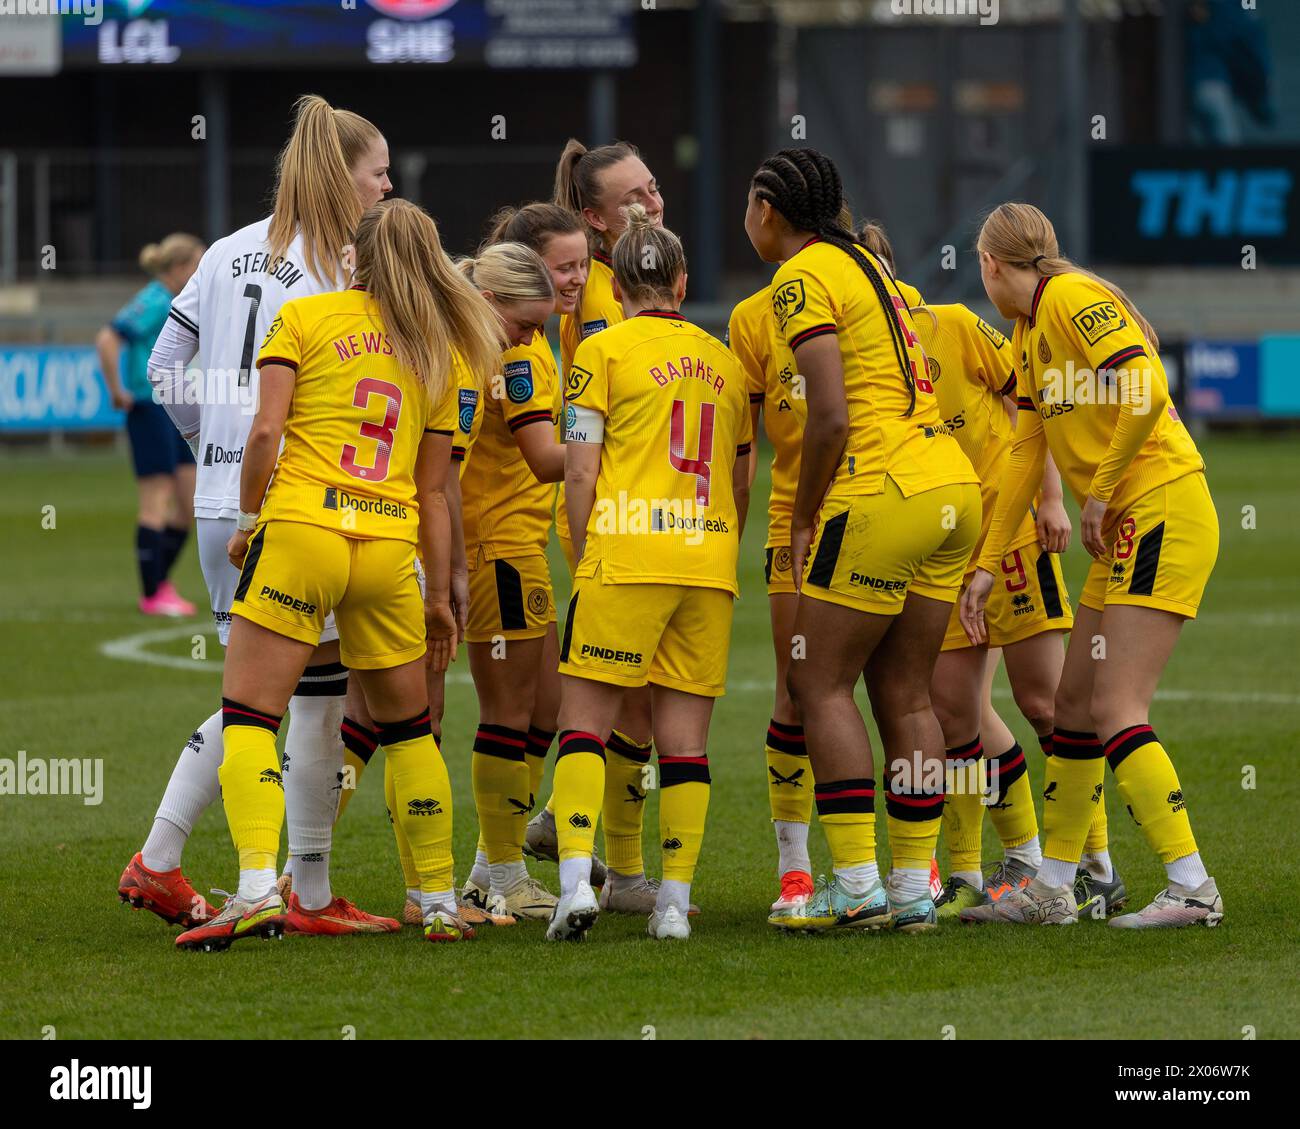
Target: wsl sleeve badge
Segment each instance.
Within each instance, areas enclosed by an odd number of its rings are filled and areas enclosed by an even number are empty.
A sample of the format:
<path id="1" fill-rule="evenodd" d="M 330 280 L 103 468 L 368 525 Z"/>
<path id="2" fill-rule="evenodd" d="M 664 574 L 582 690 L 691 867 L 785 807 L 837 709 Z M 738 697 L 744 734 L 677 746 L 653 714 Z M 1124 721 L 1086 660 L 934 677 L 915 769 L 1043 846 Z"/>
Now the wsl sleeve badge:
<path id="1" fill-rule="evenodd" d="M 518 405 L 527 403 L 533 397 L 534 385 L 531 362 L 525 359 L 508 363 L 504 372 L 506 397 L 510 403 Z"/>
<path id="2" fill-rule="evenodd" d="M 460 388 L 458 392 L 458 428 L 466 437 L 472 434 L 474 421 L 479 399 L 479 393 L 477 389 Z"/>

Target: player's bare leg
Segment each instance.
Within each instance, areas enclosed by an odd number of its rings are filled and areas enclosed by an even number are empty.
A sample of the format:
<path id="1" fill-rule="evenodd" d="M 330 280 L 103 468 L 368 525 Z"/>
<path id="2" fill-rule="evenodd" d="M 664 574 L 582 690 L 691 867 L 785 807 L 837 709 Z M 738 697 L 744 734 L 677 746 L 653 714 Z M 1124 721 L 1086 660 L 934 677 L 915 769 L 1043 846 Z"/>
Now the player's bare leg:
<path id="1" fill-rule="evenodd" d="M 911 806 L 943 791 L 945 774 L 945 740 L 930 698 L 931 679 L 952 609 L 950 603 L 911 593 L 863 670 L 882 742 L 889 783 L 887 809 L 893 862 L 888 883 L 889 911 L 893 928 L 910 931 L 933 927 L 936 913 L 930 891 L 931 864 L 941 821 L 942 805 L 934 817 L 917 821 Z"/>
<path id="2" fill-rule="evenodd" d="M 769 604 L 776 673 L 773 712 L 765 747 L 769 802 L 778 850 L 779 896 L 772 906 L 772 912 L 792 907 L 798 902 L 811 896 L 813 888 L 811 865 L 807 844 L 815 786 L 799 712 L 792 701 L 787 684 L 793 646 L 794 622 L 798 596 L 792 593 L 770 593 Z"/>

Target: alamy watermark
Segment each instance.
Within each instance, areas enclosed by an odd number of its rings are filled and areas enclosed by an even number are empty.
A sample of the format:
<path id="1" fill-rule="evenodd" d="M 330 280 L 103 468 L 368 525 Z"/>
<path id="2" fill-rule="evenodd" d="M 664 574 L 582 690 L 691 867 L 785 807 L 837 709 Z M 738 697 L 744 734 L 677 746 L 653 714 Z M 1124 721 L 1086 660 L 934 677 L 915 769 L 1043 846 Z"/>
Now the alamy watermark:
<path id="1" fill-rule="evenodd" d="M 98 806 L 103 801 L 103 760 L 90 758 L 29 758 L 25 750 L 19 750 L 16 758 L 0 758 L 0 796 L 81 795 L 86 806 Z"/>
<path id="2" fill-rule="evenodd" d="M 0 0 L 0 16 L 81 16 L 87 26 L 97 26 L 103 21 L 102 0 Z"/>

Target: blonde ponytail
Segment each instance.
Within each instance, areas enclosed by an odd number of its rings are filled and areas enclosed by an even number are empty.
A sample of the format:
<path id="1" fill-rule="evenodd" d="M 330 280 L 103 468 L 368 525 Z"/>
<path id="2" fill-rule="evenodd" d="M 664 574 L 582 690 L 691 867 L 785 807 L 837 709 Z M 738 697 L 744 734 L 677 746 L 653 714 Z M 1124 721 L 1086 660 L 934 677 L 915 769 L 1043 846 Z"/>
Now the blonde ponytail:
<path id="1" fill-rule="evenodd" d="M 984 220 L 977 241 L 977 250 L 1016 268 L 1036 270 L 1041 276 L 1050 277 L 1068 273 L 1078 273 L 1094 281 L 1113 294 L 1126 309 L 1154 350 L 1159 351 L 1159 338 L 1155 329 L 1121 288 L 1061 255 L 1053 225 L 1046 215 L 1034 205 L 1017 202 L 1007 202 L 994 209 Z"/>
<path id="2" fill-rule="evenodd" d="M 625 299 L 633 303 L 657 302 L 676 303 L 675 290 L 677 281 L 686 269 L 684 250 L 678 237 L 671 231 L 652 221 L 642 204 L 631 204 L 623 210 L 627 218 L 627 227 L 615 243 L 611 258 L 613 272 Z"/>
<path id="3" fill-rule="evenodd" d="M 290 137 L 278 158 L 275 202 L 269 236 L 271 258 L 285 255 L 295 236 L 301 233 L 306 269 L 321 284 L 342 285 L 345 280 L 341 264 L 343 249 L 351 243 L 362 212 L 351 170 L 366 150 L 381 134 L 373 124 L 350 111 L 334 109 L 319 95 L 303 95 L 295 105 L 295 123 Z"/>
<path id="4" fill-rule="evenodd" d="M 363 215 L 356 231 L 357 279 L 376 303 L 386 333 L 401 364 L 422 378 L 432 399 L 439 400 L 445 393 L 450 379 L 452 351 L 457 352 L 482 385 L 497 366 L 505 342 L 499 319 L 479 292 L 443 251 L 436 225 L 427 212 L 406 200 L 397 199 L 381 202 Z"/>
<path id="5" fill-rule="evenodd" d="M 139 254 L 139 265 L 146 272 L 156 277 L 182 263 L 187 262 L 204 251 L 205 246 L 202 240 L 192 234 L 176 232 L 168 235 L 159 242 L 146 245 Z"/>

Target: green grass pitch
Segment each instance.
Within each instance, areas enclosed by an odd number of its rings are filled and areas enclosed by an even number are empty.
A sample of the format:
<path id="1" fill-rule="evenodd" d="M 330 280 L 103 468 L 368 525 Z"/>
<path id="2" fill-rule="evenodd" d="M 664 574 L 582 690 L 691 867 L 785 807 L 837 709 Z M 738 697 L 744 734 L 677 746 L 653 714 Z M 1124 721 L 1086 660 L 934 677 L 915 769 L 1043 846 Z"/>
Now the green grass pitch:
<path id="1" fill-rule="evenodd" d="M 732 690 L 717 706 L 709 745 L 714 783 L 709 825 L 693 897 L 704 908 L 688 945 L 652 944 L 641 920 L 607 917 L 582 946 L 546 945 L 539 923 L 488 933 L 471 945 L 429 946 L 412 929 L 392 937 L 243 943 L 224 954 L 180 954 L 171 943 L 177 930 L 117 902 L 118 872 L 142 842 L 179 748 L 219 699 L 218 647 L 203 618 L 137 650 L 182 660 L 170 668 L 104 654 L 105 644 L 172 626 L 137 616 L 132 548 L 133 487 L 124 455 L 10 456 L 3 461 L 4 584 L 0 591 L 0 757 L 103 758 L 104 802 L 87 807 L 79 797 L 0 796 L 0 911 L 7 942 L 0 950 L 0 1035 L 36 1039 L 50 1026 L 59 1038 L 202 1037 L 570 1037 L 615 1039 L 729 1037 L 1019 1038 L 1223 1038 L 1300 1036 L 1293 908 L 1282 878 L 1296 851 L 1297 750 L 1300 746 L 1300 681 L 1297 670 L 1300 445 L 1290 436 L 1242 435 L 1203 443 L 1222 526 L 1222 550 L 1200 620 L 1185 630 L 1151 719 L 1178 764 L 1200 846 L 1223 891 L 1228 917 L 1219 929 L 1130 935 L 1088 921 L 1067 931 L 947 926 L 930 935 L 781 936 L 763 924 L 776 881 L 761 751 L 773 668 L 762 574 L 764 471 L 745 543 L 731 659 Z M 339 829 L 334 855 L 335 888 L 373 911 L 399 913 L 403 890 L 383 804 L 380 770 L 372 766 Z M 457 876 L 465 875 L 476 832 L 470 791 L 469 748 L 477 716 L 463 653 L 449 687 L 445 745 L 456 789 Z M 1139 905 L 1162 886 L 1162 873 L 1107 780 L 1112 853 Z M 235 861 L 221 810 L 212 810 L 198 826 L 184 864 L 199 890 L 235 882 Z M 1029 752 L 1037 789 L 1042 758 L 1000 684 L 999 705 Z M 192 545 L 183 560 L 178 587 L 202 604 L 205 599 Z M 1076 540 L 1066 560 L 1071 591 L 1077 595 L 1087 561 Z M 190 634 L 207 631 L 208 662 L 192 662 Z M 814 866 L 828 866 L 823 837 L 813 830 Z M 647 865 L 658 868 L 654 830 L 647 837 Z M 535 872 L 554 887 L 555 867 L 534 863 Z M 658 793 L 651 792 L 646 823 L 655 828 Z M 996 843 L 986 826 L 985 860 L 997 857 Z"/>

